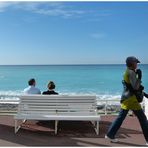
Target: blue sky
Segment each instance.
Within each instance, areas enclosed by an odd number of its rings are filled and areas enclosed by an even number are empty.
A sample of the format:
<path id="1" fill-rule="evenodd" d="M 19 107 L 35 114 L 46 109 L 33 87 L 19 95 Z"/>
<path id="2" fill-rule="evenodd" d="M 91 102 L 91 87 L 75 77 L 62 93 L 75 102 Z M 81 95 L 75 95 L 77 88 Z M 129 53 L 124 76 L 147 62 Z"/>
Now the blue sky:
<path id="1" fill-rule="evenodd" d="M 138 57 L 142 63 L 148 64 L 148 2 L 0 2 L 0 64 L 73 64 L 119 64 L 124 63 L 126 57 L 133 55 Z"/>

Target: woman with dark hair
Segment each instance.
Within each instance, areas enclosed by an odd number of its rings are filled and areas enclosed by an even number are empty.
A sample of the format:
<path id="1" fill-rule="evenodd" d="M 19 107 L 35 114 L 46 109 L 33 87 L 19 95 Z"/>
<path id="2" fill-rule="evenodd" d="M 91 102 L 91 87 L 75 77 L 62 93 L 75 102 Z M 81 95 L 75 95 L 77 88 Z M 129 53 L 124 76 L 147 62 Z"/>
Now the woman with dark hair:
<path id="1" fill-rule="evenodd" d="M 48 90 L 43 92 L 42 94 L 45 95 L 58 95 L 58 93 L 54 91 L 55 87 L 55 85 L 53 81 L 49 81 L 48 85 L 47 86 Z M 45 121 L 40 121 L 36 123 L 41 126 L 49 127 L 49 125 L 53 123 L 54 124 L 52 121 L 47 121 L 49 120 Z"/>
<path id="2" fill-rule="evenodd" d="M 49 81 L 48 85 L 47 86 L 48 90 L 43 92 L 42 94 L 45 95 L 58 95 L 58 93 L 54 91 L 55 87 L 55 85 L 53 81 Z"/>

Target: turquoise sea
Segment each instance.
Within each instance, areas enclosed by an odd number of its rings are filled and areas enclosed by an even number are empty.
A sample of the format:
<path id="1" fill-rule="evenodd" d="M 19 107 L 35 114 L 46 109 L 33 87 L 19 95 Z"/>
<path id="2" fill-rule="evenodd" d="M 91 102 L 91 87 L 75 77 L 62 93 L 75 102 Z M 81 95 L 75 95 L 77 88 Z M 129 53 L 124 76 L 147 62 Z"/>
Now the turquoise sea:
<path id="1" fill-rule="evenodd" d="M 101 98 L 111 98 L 109 99 L 119 98 L 120 100 L 120 96 L 122 92 L 123 87 L 122 86 L 122 81 L 123 73 L 126 67 L 125 65 L 20 65 L 10 66 L 6 65 L 8 66 L 0 66 L 0 95 L 12 95 L 21 94 L 23 90 L 23 89 L 27 87 L 27 83 L 30 78 L 35 78 L 37 83 L 37 87 L 42 91 L 46 90 L 47 83 L 51 80 L 55 82 L 56 86 L 56 91 L 60 93 L 61 94 L 73 94 L 71 95 L 80 94 L 93 94 L 97 95 Z M 148 92 L 148 65 L 139 65 L 139 68 L 141 68 L 143 72 L 143 75 L 142 82 L 145 87 L 145 91 Z"/>

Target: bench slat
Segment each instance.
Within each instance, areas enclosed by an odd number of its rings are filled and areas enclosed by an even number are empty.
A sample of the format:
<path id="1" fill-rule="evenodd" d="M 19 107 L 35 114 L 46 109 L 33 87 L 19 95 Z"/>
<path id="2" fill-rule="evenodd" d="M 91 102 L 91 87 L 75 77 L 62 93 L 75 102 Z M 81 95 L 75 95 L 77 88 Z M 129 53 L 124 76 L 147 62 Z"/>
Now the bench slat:
<path id="1" fill-rule="evenodd" d="M 96 116 L 92 115 L 93 116 L 89 115 L 85 115 L 87 116 L 83 115 L 78 116 L 76 115 L 77 116 L 73 115 L 74 116 L 68 115 L 49 115 L 41 116 L 37 115 L 39 116 L 32 114 L 34 115 L 27 115 L 29 116 L 23 115 L 19 115 L 15 116 L 15 119 L 20 119 L 24 118 L 22 119 L 35 120 L 45 120 L 43 119 L 50 120 L 57 120 L 61 121 L 59 120 L 64 121 L 64 120 L 71 121 L 69 120 L 76 121 L 99 121 L 100 119 L 100 118 L 97 114 Z"/>

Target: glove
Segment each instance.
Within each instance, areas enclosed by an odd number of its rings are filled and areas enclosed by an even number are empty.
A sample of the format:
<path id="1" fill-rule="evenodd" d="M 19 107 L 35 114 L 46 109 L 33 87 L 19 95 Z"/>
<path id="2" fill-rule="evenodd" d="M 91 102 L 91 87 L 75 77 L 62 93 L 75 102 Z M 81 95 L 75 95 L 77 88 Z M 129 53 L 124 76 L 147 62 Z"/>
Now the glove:
<path id="1" fill-rule="evenodd" d="M 137 68 L 136 73 L 138 75 L 138 79 L 140 79 L 141 81 L 142 76 L 142 72 L 139 68 L 138 70 Z"/>
<path id="2" fill-rule="evenodd" d="M 144 86 L 140 85 L 140 89 L 139 87 L 140 91 L 142 91 L 144 90 Z"/>

